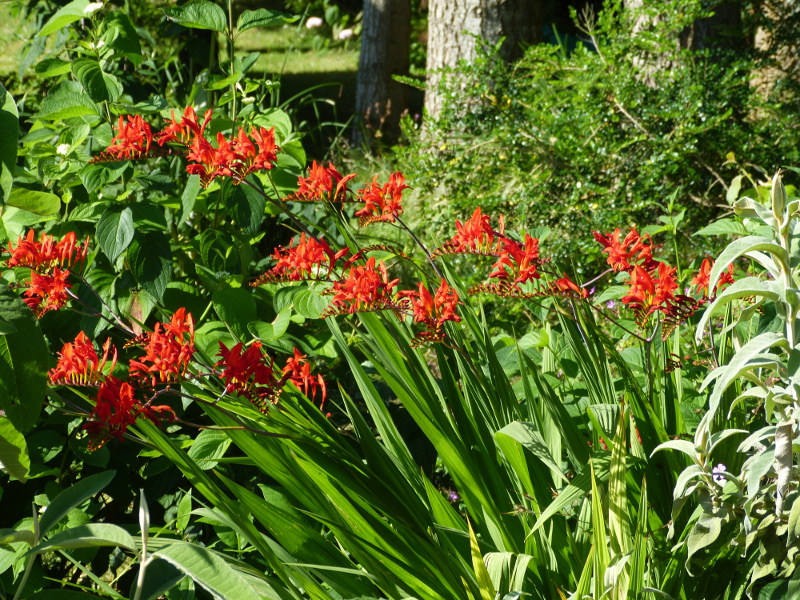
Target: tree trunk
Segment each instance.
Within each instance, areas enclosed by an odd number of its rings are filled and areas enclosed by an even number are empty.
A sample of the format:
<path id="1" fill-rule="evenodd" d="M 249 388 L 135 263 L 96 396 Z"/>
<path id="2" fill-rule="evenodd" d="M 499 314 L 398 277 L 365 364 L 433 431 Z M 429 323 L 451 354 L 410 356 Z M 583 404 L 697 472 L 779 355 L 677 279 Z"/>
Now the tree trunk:
<path id="1" fill-rule="evenodd" d="M 758 26 L 755 33 L 754 45 L 761 63 L 753 75 L 752 84 L 762 99 L 789 102 L 797 102 L 800 85 L 800 39 L 797 34 L 800 23 L 800 5 L 794 0 L 763 0 L 756 4 L 755 10 L 758 20 Z"/>
<path id="2" fill-rule="evenodd" d="M 390 143 L 398 137 L 400 117 L 407 107 L 408 97 L 408 86 L 392 79 L 392 75 L 409 75 L 410 26 L 411 12 L 410 0 L 364 0 L 361 47 L 357 79 L 355 116 L 356 120 L 353 136 L 354 143 L 359 144 L 364 140 L 365 131 Z"/>
<path id="3" fill-rule="evenodd" d="M 674 63 L 673 53 L 682 50 L 699 50 L 707 48 L 718 48 L 733 49 L 741 45 L 742 30 L 741 7 L 734 1 L 722 1 L 712 8 L 713 14 L 709 17 L 697 19 L 672 38 L 662 39 L 660 46 L 655 52 L 633 56 L 633 65 L 641 74 L 642 81 L 651 87 L 657 87 L 657 72 L 666 72 L 672 70 Z M 663 19 L 657 14 L 664 9 L 665 4 L 655 4 L 646 0 L 625 0 L 624 7 L 632 20 L 631 34 L 635 36 L 658 25 Z"/>
<path id="4" fill-rule="evenodd" d="M 430 0 L 428 17 L 427 82 L 425 98 L 425 109 L 428 117 L 435 119 L 441 111 L 442 99 L 438 91 L 442 78 L 442 69 L 456 67 L 461 60 L 472 62 L 476 55 L 476 38 L 481 38 L 490 44 L 496 44 L 501 38 L 506 37 L 499 51 L 505 60 L 513 60 L 521 56 L 524 44 L 533 44 L 542 42 L 544 5 L 544 0 Z M 462 82 L 463 89 L 468 95 L 468 82 Z"/>

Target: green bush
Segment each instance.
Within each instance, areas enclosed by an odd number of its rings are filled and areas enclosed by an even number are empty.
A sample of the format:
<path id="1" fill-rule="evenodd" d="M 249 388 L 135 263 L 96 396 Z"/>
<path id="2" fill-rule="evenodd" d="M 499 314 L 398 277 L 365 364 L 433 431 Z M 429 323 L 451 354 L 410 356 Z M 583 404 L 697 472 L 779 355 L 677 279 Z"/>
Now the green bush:
<path id="1" fill-rule="evenodd" d="M 439 233 L 454 219 L 468 216 L 476 206 L 512 214 L 530 229 L 546 225 L 553 230 L 551 245 L 558 258 L 599 256 L 583 232 L 636 224 L 640 227 L 654 224 L 672 199 L 678 199 L 690 222 L 706 222 L 719 212 L 728 180 L 739 173 L 737 161 L 771 170 L 797 159 L 797 131 L 792 126 L 793 105 L 779 109 L 762 104 L 750 84 L 754 56 L 711 46 L 696 51 L 676 49 L 676 34 L 701 15 L 697 0 L 687 0 L 662 6 L 660 19 L 646 30 L 632 35 L 632 21 L 613 0 L 595 17 L 583 15 L 581 23 L 585 34 L 570 51 L 573 41 L 531 47 L 516 65 L 502 62 L 493 48 L 485 48 L 475 64 L 463 64 L 444 80 L 445 108 L 436 122 L 426 122 L 423 133 L 407 120 L 408 144 L 395 150 L 401 169 L 410 174 L 417 193 L 415 223 L 425 224 L 424 230 Z M 470 100 L 466 111 L 464 97 L 468 88 Z"/>

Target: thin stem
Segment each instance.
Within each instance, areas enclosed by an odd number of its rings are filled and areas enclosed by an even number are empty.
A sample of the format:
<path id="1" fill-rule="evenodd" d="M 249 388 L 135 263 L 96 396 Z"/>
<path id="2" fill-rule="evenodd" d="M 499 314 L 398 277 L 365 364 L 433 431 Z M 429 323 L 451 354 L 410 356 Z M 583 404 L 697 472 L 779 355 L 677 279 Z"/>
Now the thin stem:
<path id="1" fill-rule="evenodd" d="M 228 0 L 228 25 L 226 33 L 229 45 L 230 71 L 229 75 L 233 76 L 235 69 L 235 58 L 234 54 L 235 50 L 234 44 L 233 23 L 233 17 L 232 0 Z M 234 124 L 237 116 L 236 103 L 236 89 L 235 91 L 236 82 L 232 82 L 230 87 L 231 99 L 231 119 Z"/>
<path id="2" fill-rule="evenodd" d="M 262 190 L 246 179 L 240 180 L 240 183 L 244 183 L 256 191 L 290 218 L 299 231 L 310 237 L 313 237 L 306 227 L 302 223 L 286 206 L 280 199 L 280 195 L 269 173 L 268 178 L 276 195 L 275 199 L 272 198 Z"/>
<path id="3" fill-rule="evenodd" d="M 97 292 L 91 284 L 81 275 L 76 275 L 79 279 L 92 293 L 100 302 L 103 307 L 107 310 L 114 320 L 113 322 L 102 314 L 102 310 L 98 315 L 113 324 L 115 323 L 121 329 L 134 336 L 136 335 L 132 328 L 128 327 L 114 312 L 110 307 Z M 93 309 L 85 303 L 69 290 L 66 290 L 68 294 L 86 308 Z"/>
<path id="4" fill-rule="evenodd" d="M 400 225 L 411 237 L 416 244 L 421 248 L 436 274 L 442 279 L 445 279 L 432 257 L 431 254 L 423 243 L 415 234 L 404 222 L 399 216 L 395 216 L 396 220 Z"/>

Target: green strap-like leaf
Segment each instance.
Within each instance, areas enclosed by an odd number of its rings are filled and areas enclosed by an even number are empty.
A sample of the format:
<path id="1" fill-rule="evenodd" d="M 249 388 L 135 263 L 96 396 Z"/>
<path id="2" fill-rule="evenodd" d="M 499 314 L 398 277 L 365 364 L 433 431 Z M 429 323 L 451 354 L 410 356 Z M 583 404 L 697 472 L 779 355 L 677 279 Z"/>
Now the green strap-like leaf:
<path id="1" fill-rule="evenodd" d="M 11 94 L 0 84 L 0 130 L 4 132 L 0 136 L 0 203 L 5 202 L 10 196 L 13 182 L 14 172 L 17 155 L 17 148 L 19 132 L 19 117 L 15 101 Z"/>
<path id="2" fill-rule="evenodd" d="M 92 523 L 68 529 L 53 536 L 43 543 L 31 549 L 29 553 L 37 554 L 47 550 L 82 548 L 105 546 L 113 546 L 133 550 L 135 546 L 134 538 L 125 530 L 116 525 L 104 523 Z"/>
<path id="3" fill-rule="evenodd" d="M 257 597 L 253 588 L 242 573 L 230 565 L 222 555 L 202 546 L 180 541 L 174 541 L 151 555 L 165 560 L 191 578 L 199 585 L 216 597 L 224 598 L 228 600 L 252 600 Z"/>
<path id="4" fill-rule="evenodd" d="M 40 520 L 40 535 L 44 536 L 57 522 L 71 510 L 106 487 L 114 477 L 116 471 L 105 471 L 85 478 L 58 494 L 46 508 Z"/>

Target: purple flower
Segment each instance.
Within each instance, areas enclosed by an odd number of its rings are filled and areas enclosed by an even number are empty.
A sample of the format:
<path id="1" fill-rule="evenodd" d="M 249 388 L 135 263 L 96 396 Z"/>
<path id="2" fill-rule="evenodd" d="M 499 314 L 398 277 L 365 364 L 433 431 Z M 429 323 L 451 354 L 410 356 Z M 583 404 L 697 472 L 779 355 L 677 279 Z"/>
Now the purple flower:
<path id="1" fill-rule="evenodd" d="M 608 300 L 606 303 L 606 308 L 611 309 L 613 309 L 616 305 L 615 301 L 613 300 Z"/>
<path id="2" fill-rule="evenodd" d="M 725 481 L 725 476 L 722 474 L 726 472 L 726 466 L 721 463 L 712 468 L 712 477 L 714 481 L 721 483 Z"/>
<path id="3" fill-rule="evenodd" d="M 460 495 L 456 492 L 451 490 L 448 494 L 448 500 L 452 503 L 454 503 L 460 501 Z"/>

